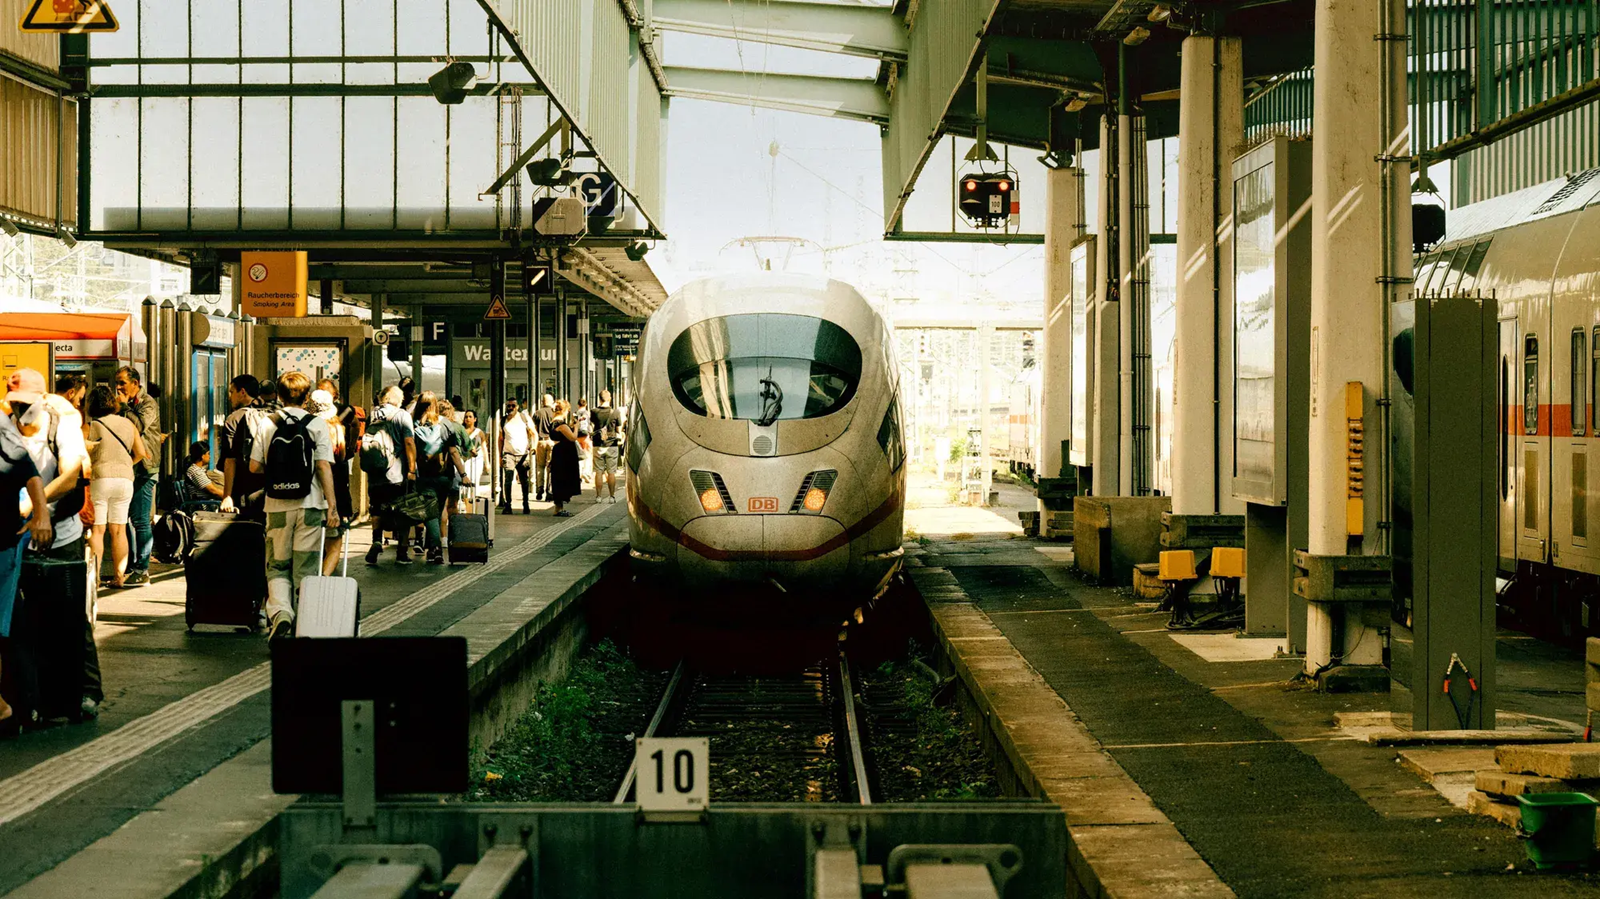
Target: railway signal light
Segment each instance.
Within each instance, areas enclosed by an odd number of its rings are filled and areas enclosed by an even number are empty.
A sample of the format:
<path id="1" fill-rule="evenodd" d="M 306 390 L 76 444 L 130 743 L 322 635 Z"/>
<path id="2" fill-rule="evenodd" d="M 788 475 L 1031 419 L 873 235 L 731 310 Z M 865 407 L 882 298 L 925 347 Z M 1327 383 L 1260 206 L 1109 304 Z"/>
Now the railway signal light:
<path id="1" fill-rule="evenodd" d="M 1017 185 L 1014 177 L 1003 173 L 974 173 L 962 177 L 958 182 L 958 209 L 978 228 L 992 228 L 1004 226 L 1017 211 L 1015 195 Z"/>
<path id="2" fill-rule="evenodd" d="M 470 90 L 476 85 L 478 79 L 473 63 L 458 61 L 450 63 L 438 72 L 428 78 L 429 88 L 439 103 L 447 105 L 461 104 Z"/>

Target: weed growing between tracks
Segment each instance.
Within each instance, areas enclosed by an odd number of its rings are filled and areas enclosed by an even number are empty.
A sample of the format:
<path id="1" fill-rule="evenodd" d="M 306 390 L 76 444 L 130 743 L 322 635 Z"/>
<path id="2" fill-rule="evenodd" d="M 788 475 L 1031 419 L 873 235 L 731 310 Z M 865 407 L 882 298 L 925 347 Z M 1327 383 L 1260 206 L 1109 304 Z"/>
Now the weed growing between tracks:
<path id="1" fill-rule="evenodd" d="M 934 682 L 909 660 L 886 662 L 861 679 L 870 736 L 869 744 L 878 776 L 878 801 L 975 800 L 1000 797 L 995 769 L 975 735 L 968 729 L 959 711 L 941 695 L 941 684 Z"/>
<path id="2" fill-rule="evenodd" d="M 485 753 L 474 754 L 469 801 L 609 801 L 634 752 L 633 735 L 644 727 L 666 675 L 642 670 L 610 641 L 601 641 L 577 660 L 564 680 L 541 685 L 530 709 Z"/>

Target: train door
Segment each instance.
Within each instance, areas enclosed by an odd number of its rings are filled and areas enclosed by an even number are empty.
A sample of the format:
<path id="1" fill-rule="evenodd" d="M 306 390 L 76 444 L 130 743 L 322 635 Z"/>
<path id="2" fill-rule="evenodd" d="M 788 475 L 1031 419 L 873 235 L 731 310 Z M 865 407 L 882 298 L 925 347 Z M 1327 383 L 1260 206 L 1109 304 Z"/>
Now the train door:
<path id="1" fill-rule="evenodd" d="M 1519 435 L 1522 431 L 1517 387 L 1520 382 L 1520 335 L 1517 319 L 1499 321 L 1499 372 L 1500 448 L 1499 481 L 1497 485 L 1500 499 L 1498 535 L 1498 552 L 1503 570 L 1514 569 L 1517 552 L 1519 520 L 1517 516 Z"/>
<path id="2" fill-rule="evenodd" d="M 1550 431 L 1552 406 L 1549 401 L 1551 393 L 1548 375 L 1550 346 L 1541 333 L 1530 330 L 1520 336 L 1519 401 L 1512 425 L 1518 436 L 1519 477 L 1517 503 L 1518 559 L 1543 563 L 1549 560 Z"/>

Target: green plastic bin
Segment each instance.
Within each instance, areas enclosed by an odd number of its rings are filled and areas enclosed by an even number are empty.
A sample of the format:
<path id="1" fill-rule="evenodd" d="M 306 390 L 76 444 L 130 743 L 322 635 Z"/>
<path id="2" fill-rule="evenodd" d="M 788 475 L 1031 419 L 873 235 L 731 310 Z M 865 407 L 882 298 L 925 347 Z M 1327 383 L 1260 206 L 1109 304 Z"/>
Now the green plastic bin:
<path id="1" fill-rule="evenodd" d="M 1553 792 L 1518 796 L 1521 812 L 1521 828 L 1526 837 L 1525 846 L 1528 857 L 1538 869 L 1589 865 L 1596 851 L 1596 808 L 1600 801 L 1586 793 L 1568 792 Z"/>

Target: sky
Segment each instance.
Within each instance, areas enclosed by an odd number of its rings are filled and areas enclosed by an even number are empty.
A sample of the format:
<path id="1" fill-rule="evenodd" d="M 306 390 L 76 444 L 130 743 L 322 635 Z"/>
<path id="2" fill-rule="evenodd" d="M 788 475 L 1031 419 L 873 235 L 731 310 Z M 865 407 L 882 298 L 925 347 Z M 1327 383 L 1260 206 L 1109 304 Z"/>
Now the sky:
<path id="1" fill-rule="evenodd" d="M 671 102 L 667 130 L 667 198 L 663 220 L 670 240 L 649 259 L 669 290 L 691 278 L 719 271 L 751 269 L 760 257 L 752 248 L 734 243 L 745 237 L 779 236 L 803 239 L 804 244 L 763 244 L 776 269 L 823 274 L 852 283 L 869 296 L 955 302 L 976 309 L 1015 306 L 1015 314 L 1037 316 L 1042 308 L 1043 248 L 978 244 L 921 244 L 883 241 L 881 142 L 877 125 L 825 117 L 679 98 Z M 758 73 L 801 72 L 849 77 L 872 77 L 875 61 L 673 33 L 665 36 L 664 62 Z M 949 228 L 950 179 L 948 146 L 936 152 L 919 185 L 906 227 L 942 231 Z M 1024 231 L 1042 230 L 1042 172 L 1034 151 L 1017 150 L 1011 157 L 1021 176 Z"/>

